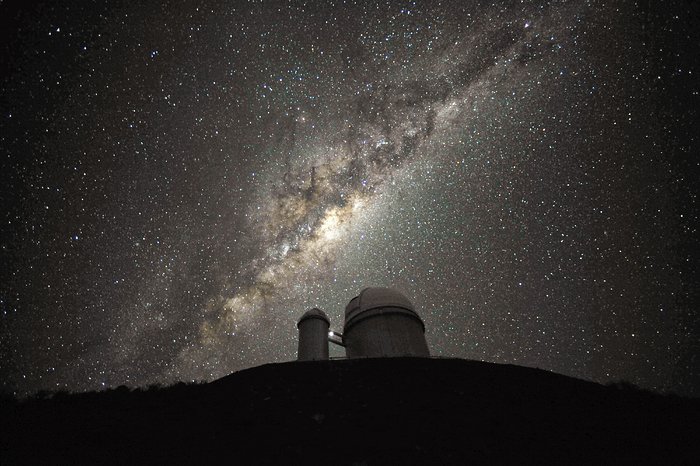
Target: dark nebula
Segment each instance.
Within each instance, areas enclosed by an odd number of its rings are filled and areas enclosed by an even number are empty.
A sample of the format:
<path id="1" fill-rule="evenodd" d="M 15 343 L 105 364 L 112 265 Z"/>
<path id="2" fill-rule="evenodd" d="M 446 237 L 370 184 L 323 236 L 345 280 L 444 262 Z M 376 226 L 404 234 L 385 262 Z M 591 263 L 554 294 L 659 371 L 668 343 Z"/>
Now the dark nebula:
<path id="1" fill-rule="evenodd" d="M 365 286 L 393 286 L 411 298 L 425 321 L 432 354 L 536 367 L 598 382 L 624 380 L 649 389 L 699 395 L 697 216 L 700 11 L 696 2 L 571 1 L 493 2 L 198 2 L 161 6 L 114 2 L 48 2 L 34 6 L 1 2 L 0 187 L 2 206 L 0 273 L 0 379 L 6 391 L 89 390 L 101 387 L 214 379 L 246 367 L 295 358 L 296 320 L 309 307 L 320 306 L 340 328 L 345 304 Z"/>

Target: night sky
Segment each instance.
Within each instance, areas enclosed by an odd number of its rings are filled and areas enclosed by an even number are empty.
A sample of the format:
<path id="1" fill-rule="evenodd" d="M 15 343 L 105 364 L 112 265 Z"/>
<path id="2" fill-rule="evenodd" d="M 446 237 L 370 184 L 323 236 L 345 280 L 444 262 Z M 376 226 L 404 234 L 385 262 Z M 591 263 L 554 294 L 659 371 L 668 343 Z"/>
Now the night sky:
<path id="1" fill-rule="evenodd" d="M 296 358 L 297 320 L 310 306 L 323 308 L 340 331 L 345 304 L 365 286 L 391 286 L 408 295 L 424 320 L 432 354 L 530 366 L 603 383 L 624 380 L 649 389 L 700 395 L 700 361 L 697 266 L 700 81 L 700 15 L 697 1 L 579 1 L 307 2 L 172 2 L 162 8 L 151 2 L 47 2 L 39 7 L 0 3 L 0 112 L 0 381 L 5 391 L 80 390 L 216 379 L 239 369 Z"/>

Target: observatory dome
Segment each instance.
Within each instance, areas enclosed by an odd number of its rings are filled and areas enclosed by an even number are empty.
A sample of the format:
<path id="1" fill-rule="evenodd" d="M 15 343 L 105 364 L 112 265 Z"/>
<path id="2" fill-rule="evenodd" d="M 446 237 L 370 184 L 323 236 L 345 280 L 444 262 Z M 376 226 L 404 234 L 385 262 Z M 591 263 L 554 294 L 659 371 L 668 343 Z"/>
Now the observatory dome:
<path id="1" fill-rule="evenodd" d="M 403 309 L 415 314 L 415 309 L 412 303 L 402 294 L 394 289 L 375 287 L 369 287 L 362 290 L 358 296 L 352 299 L 346 307 L 345 314 L 345 325 L 348 326 L 348 323 L 357 318 L 362 314 L 368 311 L 379 308 L 392 308 Z"/>
<path id="2" fill-rule="evenodd" d="M 360 294 L 351 300 L 346 307 L 343 339 L 346 347 L 346 353 L 349 358 L 362 357 L 429 356 L 429 350 L 424 335 L 425 327 L 423 322 L 416 312 L 412 303 L 401 293 L 393 289 L 375 287 L 362 290 Z"/>

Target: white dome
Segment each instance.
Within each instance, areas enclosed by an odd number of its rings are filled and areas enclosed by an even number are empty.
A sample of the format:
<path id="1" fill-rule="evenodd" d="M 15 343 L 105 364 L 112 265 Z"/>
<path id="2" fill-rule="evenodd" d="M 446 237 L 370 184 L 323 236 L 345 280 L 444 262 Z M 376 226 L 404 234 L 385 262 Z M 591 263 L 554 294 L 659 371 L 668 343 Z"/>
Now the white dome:
<path id="1" fill-rule="evenodd" d="M 396 307 L 410 310 L 416 312 L 413 304 L 402 294 L 396 290 L 388 288 L 376 287 L 369 287 L 362 290 L 358 297 L 354 298 L 358 300 L 356 305 L 359 309 L 359 313 L 376 308 L 383 307 Z"/>
<path id="2" fill-rule="evenodd" d="M 346 325 L 360 315 L 365 315 L 364 313 L 371 310 L 381 308 L 396 308 L 403 309 L 417 316 L 413 304 L 402 294 L 394 289 L 377 287 L 370 287 L 362 290 L 360 294 L 351 300 L 346 307 L 345 314 L 345 321 Z"/>
<path id="3" fill-rule="evenodd" d="M 360 294 L 351 300 L 345 309 L 345 320 L 343 330 L 343 340 L 348 358 L 365 357 L 396 357 L 405 356 L 428 357 L 430 353 L 425 338 L 425 325 L 416 312 L 412 303 L 401 293 L 393 289 L 372 287 L 363 289 Z"/>

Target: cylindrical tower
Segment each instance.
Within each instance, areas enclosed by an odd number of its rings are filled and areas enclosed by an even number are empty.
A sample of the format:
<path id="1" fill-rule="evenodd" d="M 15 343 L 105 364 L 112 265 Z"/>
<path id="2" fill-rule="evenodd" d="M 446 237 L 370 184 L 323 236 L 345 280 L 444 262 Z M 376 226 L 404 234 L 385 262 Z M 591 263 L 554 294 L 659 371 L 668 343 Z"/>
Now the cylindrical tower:
<path id="1" fill-rule="evenodd" d="M 411 302 L 403 295 L 396 290 L 385 288 L 365 288 L 358 296 L 352 299 L 346 308 L 343 336 L 347 358 L 376 357 L 393 357 L 410 356 L 429 357 L 430 355 L 425 336 L 425 328 L 423 322 L 416 312 Z"/>
<path id="2" fill-rule="evenodd" d="M 330 322 L 328 318 L 324 312 L 317 308 L 313 308 L 305 313 L 299 320 L 297 326 L 299 331 L 298 348 L 298 361 L 319 360 L 329 360 L 329 355 L 328 338 Z"/>

